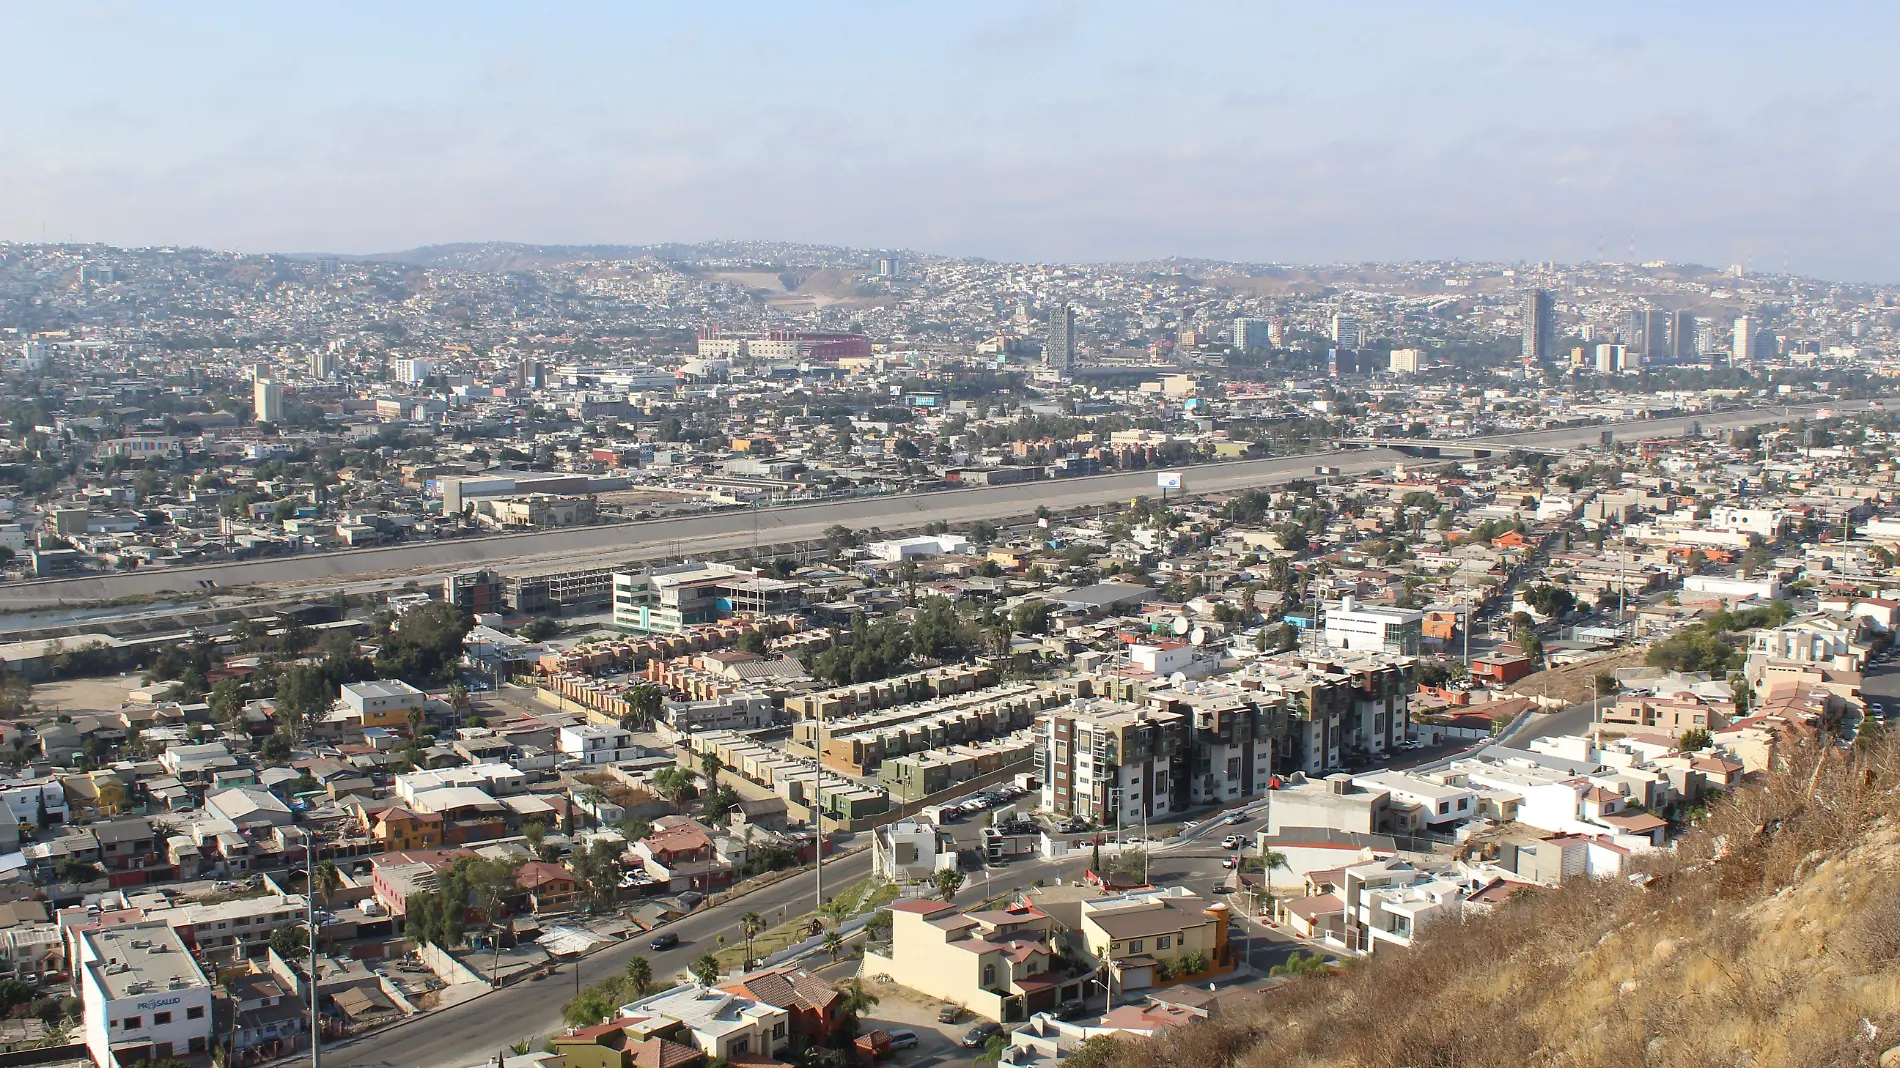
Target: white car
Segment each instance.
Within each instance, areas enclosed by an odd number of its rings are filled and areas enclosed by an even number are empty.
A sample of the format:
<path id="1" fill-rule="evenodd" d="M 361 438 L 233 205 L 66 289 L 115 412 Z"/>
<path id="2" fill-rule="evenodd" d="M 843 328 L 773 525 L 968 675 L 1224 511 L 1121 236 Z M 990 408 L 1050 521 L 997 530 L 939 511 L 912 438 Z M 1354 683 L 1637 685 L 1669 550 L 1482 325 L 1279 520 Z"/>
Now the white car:
<path id="1" fill-rule="evenodd" d="M 1241 848 L 1244 844 L 1245 840 L 1243 836 L 1235 834 L 1226 836 L 1222 842 L 1222 847 L 1230 850 Z"/>

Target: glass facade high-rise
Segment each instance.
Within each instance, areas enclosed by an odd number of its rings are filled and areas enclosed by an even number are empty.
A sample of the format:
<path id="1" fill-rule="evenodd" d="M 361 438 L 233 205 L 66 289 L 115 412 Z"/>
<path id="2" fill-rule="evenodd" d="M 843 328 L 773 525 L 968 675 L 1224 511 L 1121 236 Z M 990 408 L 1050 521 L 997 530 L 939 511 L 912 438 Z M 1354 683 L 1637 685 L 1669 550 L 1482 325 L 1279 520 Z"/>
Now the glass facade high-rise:
<path id="1" fill-rule="evenodd" d="M 1697 316 L 1685 310 L 1674 311 L 1670 338 L 1672 359 L 1678 363 L 1694 363 L 1698 355 L 1697 343 L 1698 329 Z"/>
<path id="2" fill-rule="evenodd" d="M 1065 371 L 1072 368 L 1075 354 L 1075 316 L 1071 306 L 1065 303 L 1052 311 L 1047 337 L 1044 348 L 1044 363 L 1051 368 Z"/>
<path id="3" fill-rule="evenodd" d="M 1554 303 L 1550 292 L 1543 290 L 1530 290 L 1524 294 L 1520 311 L 1520 323 L 1523 358 L 1529 361 L 1548 362 L 1553 355 L 1555 340 Z"/>

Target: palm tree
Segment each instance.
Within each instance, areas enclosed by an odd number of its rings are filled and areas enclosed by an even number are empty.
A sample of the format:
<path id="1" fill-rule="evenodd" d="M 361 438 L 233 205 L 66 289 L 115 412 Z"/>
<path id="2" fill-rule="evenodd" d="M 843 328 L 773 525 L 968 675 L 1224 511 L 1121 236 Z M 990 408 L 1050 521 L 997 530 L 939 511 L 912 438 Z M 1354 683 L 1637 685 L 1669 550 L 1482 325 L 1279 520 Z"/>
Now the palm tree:
<path id="1" fill-rule="evenodd" d="M 1291 871 L 1286 855 L 1281 852 L 1269 849 L 1262 852 L 1258 860 L 1266 876 L 1266 890 L 1269 901 L 1273 897 L 1272 883 L 1273 872 L 1276 868 Z"/>
<path id="2" fill-rule="evenodd" d="M 650 964 L 644 956 L 637 955 L 629 960 L 625 968 L 626 980 L 636 999 L 643 997 L 652 989 L 652 973 Z"/>
<path id="3" fill-rule="evenodd" d="M 955 893 L 960 889 L 965 880 L 963 873 L 955 869 L 942 869 L 934 873 L 931 880 L 933 886 L 938 891 L 945 902 L 953 901 Z"/>
<path id="4" fill-rule="evenodd" d="M 676 810 L 683 811 L 685 802 L 695 795 L 694 784 L 695 772 L 682 767 L 670 766 L 657 771 L 649 778 L 649 785 L 657 792 L 675 806 Z"/>
<path id="5" fill-rule="evenodd" d="M 835 930 L 829 930 L 823 940 L 823 946 L 828 952 L 833 962 L 837 961 L 843 946 L 842 936 Z"/>
<path id="6" fill-rule="evenodd" d="M 740 917 L 738 927 L 740 932 L 746 943 L 746 959 L 745 970 L 750 971 L 753 955 L 753 945 L 755 937 L 765 929 L 765 920 L 755 911 L 747 911 Z"/>
<path id="7" fill-rule="evenodd" d="M 843 996 L 840 1005 L 840 1010 L 853 1016 L 861 1016 L 879 1003 L 880 999 L 865 988 L 861 979 L 854 977 L 841 982 L 835 987 Z"/>
<path id="8" fill-rule="evenodd" d="M 1008 1032 L 999 1032 L 989 1036 L 985 1042 L 984 1049 L 975 1059 L 975 1063 L 979 1065 L 987 1064 L 993 1066 L 1000 1064 L 1000 1060 L 1010 1046 L 1010 1036 Z"/>
<path id="9" fill-rule="evenodd" d="M 343 881 L 341 872 L 335 862 L 326 860 L 320 863 L 315 872 L 316 889 L 320 899 L 327 905 L 330 899 L 340 888 Z"/>
<path id="10" fill-rule="evenodd" d="M 718 981 L 721 971 L 720 964 L 714 956 L 707 954 L 694 959 L 689 968 L 692 978 L 702 986 L 711 986 Z"/>
<path id="11" fill-rule="evenodd" d="M 710 784 L 716 784 L 718 773 L 724 768 L 716 752 L 708 752 L 701 755 L 699 764 L 701 776 Z"/>

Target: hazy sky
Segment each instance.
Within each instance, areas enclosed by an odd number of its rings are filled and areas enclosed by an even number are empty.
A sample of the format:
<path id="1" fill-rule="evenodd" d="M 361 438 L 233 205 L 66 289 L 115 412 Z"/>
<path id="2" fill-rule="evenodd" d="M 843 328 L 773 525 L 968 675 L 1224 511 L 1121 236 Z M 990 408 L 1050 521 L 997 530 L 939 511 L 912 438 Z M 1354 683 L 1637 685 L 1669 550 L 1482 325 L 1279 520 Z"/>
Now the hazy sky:
<path id="1" fill-rule="evenodd" d="M 1686 260 L 1867 280 L 1900 280 L 1900 91 L 1889 72 L 1900 7 L 1873 4 L 1561 3 L 911 3 L 558 4 L 0 4 L 0 239 L 199 244 L 255 251 L 376 251 L 464 239 L 572 243 L 761 238 L 915 249 L 1007 259 L 1102 260 L 1177 254 L 1282 262 L 1463 257 L 1576 260 L 1610 256 Z"/>

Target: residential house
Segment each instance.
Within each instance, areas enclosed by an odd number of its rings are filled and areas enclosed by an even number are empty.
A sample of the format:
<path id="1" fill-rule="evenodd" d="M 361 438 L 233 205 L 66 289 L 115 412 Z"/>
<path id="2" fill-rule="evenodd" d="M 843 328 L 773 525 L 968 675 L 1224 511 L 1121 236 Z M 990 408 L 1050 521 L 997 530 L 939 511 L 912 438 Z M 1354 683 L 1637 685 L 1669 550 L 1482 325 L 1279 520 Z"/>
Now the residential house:
<path id="1" fill-rule="evenodd" d="M 733 865 L 718 858 L 711 836 L 695 822 L 683 816 L 662 817 L 647 837 L 634 844 L 632 851 L 639 860 L 647 875 L 671 890 L 707 890 L 727 885 L 732 881 Z"/>
<path id="2" fill-rule="evenodd" d="M 863 969 L 870 974 L 888 974 L 896 983 L 942 1001 L 960 1005 L 984 1017 L 1000 1021 L 1019 1021 L 1081 995 L 1087 978 L 1052 968 L 1057 955 L 1050 942 L 1053 920 L 1041 910 L 1028 904 L 965 916 L 949 903 L 922 899 L 896 903 L 890 909 L 893 922 L 890 942 L 867 945 Z"/>
<path id="3" fill-rule="evenodd" d="M 692 1046 L 655 1035 L 641 1038 L 634 1027 L 636 1020 L 616 1019 L 551 1038 L 550 1043 L 561 1057 L 566 1068 L 697 1068 L 705 1062 L 706 1056 Z"/>
<path id="4" fill-rule="evenodd" d="M 1115 990 L 1124 991 L 1165 984 L 1174 979 L 1226 971 L 1233 966 L 1228 937 L 1229 906 L 1219 901 L 1210 902 L 1181 887 L 1160 887 L 1082 902 L 1079 935 L 1091 955 L 1107 965 Z"/>

